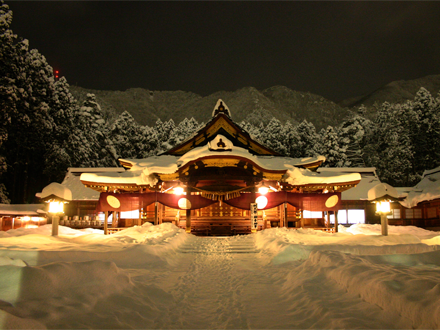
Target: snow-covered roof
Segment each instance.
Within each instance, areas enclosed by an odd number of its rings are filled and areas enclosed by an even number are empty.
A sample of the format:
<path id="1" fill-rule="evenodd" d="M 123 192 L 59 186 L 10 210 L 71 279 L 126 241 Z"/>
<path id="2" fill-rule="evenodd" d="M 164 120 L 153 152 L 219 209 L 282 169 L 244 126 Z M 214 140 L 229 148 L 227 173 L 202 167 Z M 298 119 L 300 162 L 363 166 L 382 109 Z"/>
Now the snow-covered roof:
<path id="1" fill-rule="evenodd" d="M 90 188 L 86 188 L 80 180 L 80 175 L 85 172 L 90 173 L 98 173 L 102 172 L 109 173 L 118 173 L 125 172 L 125 168 L 115 167 L 103 167 L 99 168 L 69 168 L 67 173 L 62 183 L 65 186 L 71 190 L 72 194 L 72 200 L 88 200 L 90 201 L 95 200 L 99 200 L 100 193 Z"/>
<path id="2" fill-rule="evenodd" d="M 359 173 L 345 173 L 333 171 L 314 172 L 307 169 L 292 167 L 292 169 L 289 169 L 286 174 L 287 174 L 286 182 L 293 185 L 320 184 L 330 184 L 348 182 L 352 182 L 361 180 L 361 177 Z"/>
<path id="3" fill-rule="evenodd" d="M 324 174 L 326 172 L 333 173 L 331 172 L 350 173 L 360 173 L 361 180 L 356 187 L 351 188 L 342 192 L 341 196 L 341 200 L 368 200 L 368 191 L 375 186 L 380 183 L 381 183 L 379 179 L 376 174 L 376 167 L 368 167 L 364 168 L 356 167 L 344 167 L 342 168 L 320 168 L 316 171 Z"/>
<path id="4" fill-rule="evenodd" d="M 253 155 L 246 149 L 232 145 L 232 143 L 227 147 L 231 150 L 211 150 L 209 144 L 192 149 L 182 156 L 163 155 L 150 157 L 142 159 L 124 159 L 120 161 L 131 164 L 130 170 L 122 173 L 113 172 L 105 173 L 85 173 L 81 174 L 80 180 L 86 182 L 106 183 L 113 184 L 120 183 L 142 185 L 156 185 L 157 179 L 154 173 L 165 174 L 170 174 L 174 173 L 180 168 L 191 162 L 207 157 L 211 157 L 215 156 L 223 158 L 228 157 L 238 157 L 246 159 L 258 166 L 266 170 L 279 170 L 277 171 L 294 170 L 298 166 L 303 166 L 325 160 L 324 156 L 296 158 L 273 156 L 265 156 Z M 337 182 L 336 178 L 341 179 L 338 175 L 333 174 L 328 176 L 335 180 L 330 183 Z M 361 178 L 355 175 L 351 175 L 349 181 L 354 181 Z"/>
<path id="5" fill-rule="evenodd" d="M 409 191 L 408 190 L 406 199 L 400 202 L 404 207 L 410 208 L 415 206 L 419 203 L 424 201 L 428 201 L 440 198 L 440 166 L 431 170 L 425 171 L 422 178 L 420 182 Z"/>
<path id="6" fill-rule="evenodd" d="M 43 210 L 46 208 L 46 204 L 0 204 L 0 215 L 4 216 L 5 215 L 14 215 L 19 216 L 17 215 L 26 216 L 36 216 L 41 215 L 46 213 L 47 212 Z"/>
<path id="7" fill-rule="evenodd" d="M 52 196 L 53 196 L 66 201 L 71 201 L 72 199 L 72 194 L 69 188 L 64 185 L 61 184 L 56 182 L 53 182 L 48 185 L 44 187 L 41 193 L 37 193 L 36 196 L 42 199 L 46 199 Z"/>
<path id="8" fill-rule="evenodd" d="M 375 201 L 379 199 L 384 198 L 396 199 L 400 198 L 398 191 L 393 187 L 390 185 L 386 183 L 380 183 L 372 187 L 368 192 L 368 200 L 371 201 Z"/>

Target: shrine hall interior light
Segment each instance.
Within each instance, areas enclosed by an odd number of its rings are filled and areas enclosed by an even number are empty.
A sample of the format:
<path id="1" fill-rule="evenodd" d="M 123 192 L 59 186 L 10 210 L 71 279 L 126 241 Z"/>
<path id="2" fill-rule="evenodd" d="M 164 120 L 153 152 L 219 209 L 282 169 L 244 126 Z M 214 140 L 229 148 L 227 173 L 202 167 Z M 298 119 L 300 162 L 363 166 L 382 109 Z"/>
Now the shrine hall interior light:
<path id="1" fill-rule="evenodd" d="M 184 193 L 184 189 L 181 185 L 180 187 L 180 183 L 172 190 L 174 190 L 174 194 L 177 195 L 182 195 Z"/>
<path id="2" fill-rule="evenodd" d="M 264 183 L 258 188 L 258 192 L 263 195 L 267 194 L 269 190 L 269 186 L 268 188 Z"/>

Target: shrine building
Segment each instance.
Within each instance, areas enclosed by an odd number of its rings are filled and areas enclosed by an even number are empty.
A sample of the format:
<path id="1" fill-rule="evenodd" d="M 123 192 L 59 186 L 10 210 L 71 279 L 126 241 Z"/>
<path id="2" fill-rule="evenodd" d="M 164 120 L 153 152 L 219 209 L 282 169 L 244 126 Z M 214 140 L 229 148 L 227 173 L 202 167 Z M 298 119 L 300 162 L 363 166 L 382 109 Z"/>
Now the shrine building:
<path id="1" fill-rule="evenodd" d="M 231 112 L 220 99 L 212 112 L 212 119 L 202 128 L 182 143 L 159 155 L 141 159 L 118 159 L 124 169 L 105 172 L 96 171 L 80 174 L 80 180 L 84 186 L 100 193 L 94 213 L 105 213 L 105 231 L 110 217 L 112 223 L 110 228 L 124 228 L 149 222 L 156 224 L 172 222 L 190 233 L 204 235 L 227 235 L 248 233 L 272 227 L 288 227 L 295 228 L 306 227 L 331 231 L 337 228 L 337 211 L 341 205 L 341 193 L 357 185 L 361 179 L 360 173 L 342 173 L 335 171 L 316 171 L 325 160 L 324 156 L 296 158 L 285 157 L 258 142 L 232 120 Z M 324 212 L 325 216 L 321 218 L 302 218 L 303 210 Z M 331 213 L 335 218 L 335 226 L 331 227 L 329 219 Z"/>

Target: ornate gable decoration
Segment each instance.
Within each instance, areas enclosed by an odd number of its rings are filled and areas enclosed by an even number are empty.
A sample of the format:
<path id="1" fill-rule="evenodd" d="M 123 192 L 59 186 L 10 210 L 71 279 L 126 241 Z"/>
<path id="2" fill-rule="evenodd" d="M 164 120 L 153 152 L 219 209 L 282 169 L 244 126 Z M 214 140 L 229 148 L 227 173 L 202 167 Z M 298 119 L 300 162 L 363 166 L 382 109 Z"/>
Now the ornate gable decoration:
<path id="1" fill-rule="evenodd" d="M 231 120 L 231 112 L 221 99 L 219 99 L 212 113 L 212 119 L 202 128 L 196 133 L 192 137 L 162 154 L 163 155 L 183 155 L 194 148 L 206 145 L 212 138 L 219 134 L 222 134 L 227 137 L 229 141 L 233 141 L 233 145 L 249 150 L 250 154 L 261 155 L 268 155 L 279 156 L 279 153 L 267 147 L 252 139 L 250 135 L 235 123 Z"/>
<path id="2" fill-rule="evenodd" d="M 218 114 L 222 113 L 231 118 L 231 113 L 229 109 L 224 103 L 221 99 L 219 99 L 216 104 L 212 113 L 212 117 L 216 117 Z"/>
<path id="3" fill-rule="evenodd" d="M 208 144 L 209 150 L 214 151 L 231 151 L 233 146 L 233 143 L 228 139 L 224 136 L 220 134 L 218 134 L 212 141 L 208 142 Z"/>

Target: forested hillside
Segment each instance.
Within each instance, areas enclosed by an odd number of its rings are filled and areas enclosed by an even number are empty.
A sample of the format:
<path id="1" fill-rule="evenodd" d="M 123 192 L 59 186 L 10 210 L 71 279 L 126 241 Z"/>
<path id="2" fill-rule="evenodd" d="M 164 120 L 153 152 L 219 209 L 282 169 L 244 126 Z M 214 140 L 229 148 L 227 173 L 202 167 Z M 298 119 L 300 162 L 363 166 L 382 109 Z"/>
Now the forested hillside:
<path id="1" fill-rule="evenodd" d="M 89 90 L 71 85 L 71 94 L 80 101 L 84 100 L 87 94 L 94 93 L 104 112 L 111 119 L 125 111 L 130 112 L 136 121 L 143 125 L 154 125 L 157 119 L 164 121 L 172 119 L 176 122 L 192 117 L 200 122 L 209 120 L 212 107 L 220 97 L 234 112 L 234 121 L 240 121 L 245 120 L 253 124 L 258 124 L 262 122 L 266 124 L 274 117 L 283 122 L 289 121 L 294 124 L 307 120 L 313 122 L 318 129 L 324 128 L 328 125 L 336 125 L 348 114 L 348 110 L 320 96 L 309 93 L 295 91 L 283 86 L 276 86 L 260 91 L 252 87 L 243 88 L 233 92 L 220 91 L 205 97 L 190 92 L 178 91 L 151 91 L 139 88 L 134 88 L 123 91 L 105 91 Z"/>
<path id="2" fill-rule="evenodd" d="M 364 105 L 350 110 L 341 108 L 333 103 L 313 94 L 295 92 L 284 87 L 273 87 L 261 92 L 253 88 L 244 88 L 234 92 L 218 92 L 206 97 L 187 92 L 153 92 L 140 89 L 131 89 L 125 92 L 95 92 L 99 96 L 70 87 L 65 78 L 55 79 L 52 68 L 43 55 L 29 46 L 29 41 L 18 38 L 10 29 L 12 13 L 6 4 L 0 6 L 0 102 L 2 119 L 0 129 L 0 202 L 24 203 L 34 201 L 35 194 L 51 181 L 61 181 L 69 167 L 118 166 L 118 158 L 142 158 L 158 154 L 181 142 L 208 121 L 217 99 L 222 98 L 231 110 L 233 119 L 262 143 L 286 156 L 301 157 L 322 154 L 328 158 L 323 166 L 376 166 L 381 180 L 397 186 L 407 186 L 416 183 L 423 171 L 440 165 L 440 151 L 436 147 L 440 140 L 440 98 L 434 98 L 426 88 L 420 88 L 414 98 L 403 103 L 382 103 L 372 113 Z"/>

